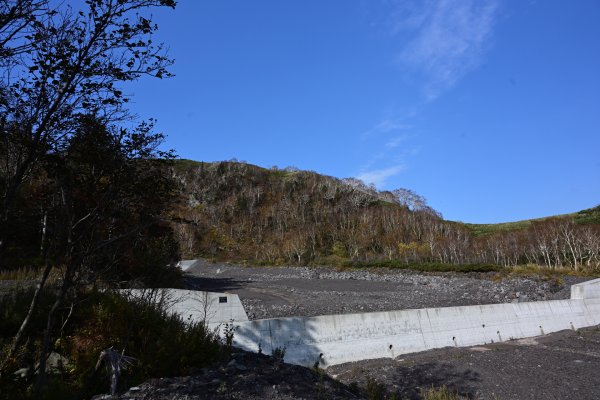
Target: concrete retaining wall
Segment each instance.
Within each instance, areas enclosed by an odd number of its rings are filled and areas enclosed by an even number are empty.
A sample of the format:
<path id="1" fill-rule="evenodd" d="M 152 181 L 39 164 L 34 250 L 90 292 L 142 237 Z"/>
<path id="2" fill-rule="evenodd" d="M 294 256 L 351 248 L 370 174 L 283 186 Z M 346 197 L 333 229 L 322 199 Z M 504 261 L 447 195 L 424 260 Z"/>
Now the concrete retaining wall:
<path id="1" fill-rule="evenodd" d="M 177 263 L 177 267 L 178 267 L 184 272 L 191 268 L 196 266 L 199 265 L 201 260 L 197 259 L 192 259 L 194 260 L 182 260 Z"/>
<path id="2" fill-rule="evenodd" d="M 122 290 L 122 292 L 135 297 L 149 296 L 156 301 L 163 301 L 167 306 L 169 311 L 180 314 L 183 318 L 192 322 L 199 322 L 205 320 L 208 325 L 215 326 L 232 320 L 238 322 L 249 321 L 238 295 L 226 293 L 209 292 L 174 289 L 160 289 L 156 291 L 137 289 L 130 290 Z"/>
<path id="3" fill-rule="evenodd" d="M 600 278 L 598 279 L 592 280 L 577 284 L 571 286 L 571 299 L 585 299 L 600 298 Z"/>
<path id="4" fill-rule="evenodd" d="M 562 300 L 407 310 L 397 311 L 323 316 L 267 319 L 237 323 L 233 345 L 255 353 L 260 349 L 266 354 L 270 354 L 276 348 L 285 348 L 285 362 L 312 367 L 317 360 L 321 366 L 326 366 L 359 360 L 398 356 L 402 354 L 449 346 L 468 346 L 536 336 L 567 329 L 575 329 L 600 324 L 600 291 L 600 279 L 576 286 L 584 287 L 575 291 L 580 298 Z"/>

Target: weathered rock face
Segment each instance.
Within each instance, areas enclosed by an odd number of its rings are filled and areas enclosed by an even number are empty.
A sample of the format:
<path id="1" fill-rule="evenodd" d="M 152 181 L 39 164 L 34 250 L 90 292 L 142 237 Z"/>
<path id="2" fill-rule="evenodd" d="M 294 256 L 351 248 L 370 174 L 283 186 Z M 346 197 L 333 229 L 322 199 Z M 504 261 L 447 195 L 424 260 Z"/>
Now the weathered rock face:
<path id="1" fill-rule="evenodd" d="M 164 400 L 227 399 L 254 400 L 275 399 L 279 400 L 306 399 L 357 399 L 364 398 L 353 392 L 349 387 L 334 380 L 322 372 L 277 361 L 272 357 L 240 351 L 233 353 L 230 359 L 222 364 L 200 370 L 194 376 L 153 379 L 130 389 L 118 398 L 122 400 Z M 107 395 L 94 396 L 93 400 L 112 399 Z"/>

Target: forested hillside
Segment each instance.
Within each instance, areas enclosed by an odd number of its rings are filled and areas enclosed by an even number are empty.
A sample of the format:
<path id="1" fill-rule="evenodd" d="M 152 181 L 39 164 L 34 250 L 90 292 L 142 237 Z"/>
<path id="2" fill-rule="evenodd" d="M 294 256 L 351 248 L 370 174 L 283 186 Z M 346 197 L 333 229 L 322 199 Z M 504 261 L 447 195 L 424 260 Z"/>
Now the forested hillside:
<path id="1" fill-rule="evenodd" d="M 408 265 L 431 263 L 462 265 L 467 264 L 493 264 L 507 266 L 523 264 L 535 264 L 552 268 L 562 267 L 591 270 L 600 267 L 600 226 L 597 220 L 598 208 L 579 214 L 536 220 L 497 229 L 487 227 L 483 233 L 477 226 L 444 220 L 439 213 L 430 208 L 422 197 L 406 189 L 380 192 L 355 179 L 339 179 L 294 169 L 266 169 L 245 163 L 233 162 L 204 163 L 181 160 L 175 165 L 174 174 L 181 185 L 182 199 L 174 211 L 176 223 L 175 230 L 183 254 L 189 257 L 202 256 L 270 264 L 283 263 L 305 264 L 310 263 L 337 264 L 355 261 L 369 262 L 386 260 Z"/>

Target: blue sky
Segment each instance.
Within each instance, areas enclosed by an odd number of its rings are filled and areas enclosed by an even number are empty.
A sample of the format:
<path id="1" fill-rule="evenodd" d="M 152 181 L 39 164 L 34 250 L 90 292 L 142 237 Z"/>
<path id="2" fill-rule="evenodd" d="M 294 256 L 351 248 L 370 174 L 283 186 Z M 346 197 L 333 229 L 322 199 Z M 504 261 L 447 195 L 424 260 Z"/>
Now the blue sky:
<path id="1" fill-rule="evenodd" d="M 480 223 L 509 221 L 577 211 L 600 204 L 600 2 L 593 0 L 541 0 L 436 0 L 408 1 L 384 0 L 215 0 L 209 1 L 181 0 L 175 11 L 154 11 L 154 18 L 161 28 L 157 38 L 169 45 L 176 77 L 164 80 L 143 79 L 125 89 L 132 97 L 131 109 L 142 118 L 158 118 L 158 128 L 168 135 L 167 147 L 174 148 L 182 158 L 207 161 L 238 159 L 262 166 L 292 166 L 338 177 L 358 177 L 383 189 L 410 188 L 424 197 L 448 219 Z"/>

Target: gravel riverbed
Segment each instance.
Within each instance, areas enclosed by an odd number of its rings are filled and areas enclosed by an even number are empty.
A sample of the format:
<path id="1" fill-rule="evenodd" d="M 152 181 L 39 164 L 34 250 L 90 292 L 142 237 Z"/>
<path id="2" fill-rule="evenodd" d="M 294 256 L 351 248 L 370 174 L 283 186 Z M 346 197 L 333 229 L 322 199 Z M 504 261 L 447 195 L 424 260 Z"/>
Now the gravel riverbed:
<path id="1" fill-rule="evenodd" d="M 265 355 L 236 351 L 220 364 L 199 370 L 193 376 L 152 379 L 123 393 L 119 398 L 135 400 L 250 399 L 296 400 L 305 399 L 373 399 L 368 390 L 368 377 L 372 390 L 375 382 L 385 393 L 383 398 L 420 399 L 422 390 L 444 385 L 465 399 L 485 400 L 568 399 L 600 399 L 600 326 L 572 331 L 563 331 L 543 336 L 487 345 L 458 348 L 445 348 L 404 355 L 395 358 L 369 360 L 332 366 L 323 371 L 285 364 Z M 570 285 L 592 278 L 566 276 L 508 276 L 491 273 L 425 273 L 387 269 L 338 271 L 329 268 L 287 267 L 249 267 L 222 263 L 216 264 L 204 262 L 186 273 L 186 286 L 191 289 L 237 293 L 251 319 L 394 310 L 415 308 L 545 300 L 570 298 Z M 0 293 L 9 292 L 20 282 L 0 281 Z M 98 395 L 94 400 L 113 399 L 109 396 Z"/>
<path id="2" fill-rule="evenodd" d="M 520 276 L 508 277 L 493 273 L 424 273 L 405 270 L 392 270 L 386 269 L 337 271 L 331 268 L 287 267 L 251 267 L 220 263 L 216 264 L 205 262 L 187 271 L 186 284 L 190 289 L 228 292 L 238 294 L 250 319 L 298 316 L 309 316 L 436 307 L 561 299 L 570 298 L 570 285 L 590 278 L 563 276 L 549 278 L 536 276 Z"/>

